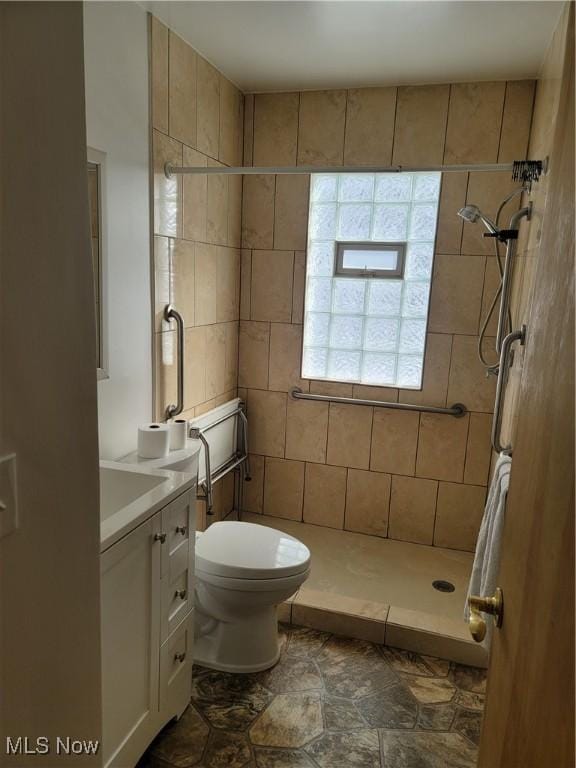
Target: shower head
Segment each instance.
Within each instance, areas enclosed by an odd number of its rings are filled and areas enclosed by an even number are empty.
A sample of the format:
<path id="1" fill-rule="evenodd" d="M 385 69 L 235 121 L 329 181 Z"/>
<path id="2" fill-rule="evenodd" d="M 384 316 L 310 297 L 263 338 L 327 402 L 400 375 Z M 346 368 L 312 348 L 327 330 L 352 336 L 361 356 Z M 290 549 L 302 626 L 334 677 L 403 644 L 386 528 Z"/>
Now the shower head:
<path id="1" fill-rule="evenodd" d="M 499 231 L 494 222 L 484 215 L 477 205 L 468 205 L 458 211 L 458 215 L 466 221 L 470 223 L 475 223 L 479 220 L 482 221 L 486 228 L 494 235 L 498 235 Z"/>

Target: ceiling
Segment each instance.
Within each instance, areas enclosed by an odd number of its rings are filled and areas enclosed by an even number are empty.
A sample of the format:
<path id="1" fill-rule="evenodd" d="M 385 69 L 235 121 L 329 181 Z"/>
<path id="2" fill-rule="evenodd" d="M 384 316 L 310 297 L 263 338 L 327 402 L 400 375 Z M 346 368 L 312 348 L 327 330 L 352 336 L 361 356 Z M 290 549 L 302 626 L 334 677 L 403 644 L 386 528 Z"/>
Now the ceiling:
<path id="1" fill-rule="evenodd" d="M 393 0 L 318 0 L 314 2 L 271 0 L 266 2 L 213 0 L 209 2 L 163 0 L 141 3 L 183 38 L 245 92 L 468 81 L 530 78 L 537 75 L 562 8 L 562 2 Z"/>

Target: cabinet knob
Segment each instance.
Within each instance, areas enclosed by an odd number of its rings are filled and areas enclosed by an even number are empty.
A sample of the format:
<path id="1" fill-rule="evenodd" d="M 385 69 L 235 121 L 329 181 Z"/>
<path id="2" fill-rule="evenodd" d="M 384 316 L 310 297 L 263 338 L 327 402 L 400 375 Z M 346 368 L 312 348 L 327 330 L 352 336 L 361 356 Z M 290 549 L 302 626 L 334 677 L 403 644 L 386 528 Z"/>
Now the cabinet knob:
<path id="1" fill-rule="evenodd" d="M 186 654 L 187 653 L 183 652 L 181 653 L 176 653 L 174 656 L 174 660 L 179 662 L 182 663 L 186 660 Z"/>
<path id="2" fill-rule="evenodd" d="M 176 526 L 175 530 L 177 534 L 178 533 L 183 534 L 181 535 L 185 536 L 187 532 L 187 527 L 185 526 Z"/>
<path id="3" fill-rule="evenodd" d="M 185 589 L 181 589 L 183 590 L 176 590 L 175 593 L 175 597 L 180 599 L 185 600 L 187 595 L 187 590 Z"/>
<path id="4" fill-rule="evenodd" d="M 154 541 L 160 541 L 162 544 L 165 543 L 167 537 L 166 533 L 156 533 L 154 536 Z"/>

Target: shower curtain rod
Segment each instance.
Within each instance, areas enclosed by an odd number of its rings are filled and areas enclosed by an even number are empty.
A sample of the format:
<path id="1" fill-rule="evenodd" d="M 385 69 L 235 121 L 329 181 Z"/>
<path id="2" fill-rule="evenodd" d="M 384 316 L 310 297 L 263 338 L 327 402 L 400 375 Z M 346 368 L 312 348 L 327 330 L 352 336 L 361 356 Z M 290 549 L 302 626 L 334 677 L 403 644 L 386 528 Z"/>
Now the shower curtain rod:
<path id="1" fill-rule="evenodd" d="M 166 177 L 170 178 L 174 175 L 184 174 L 217 175 L 261 175 L 320 174 L 363 173 L 435 172 L 498 171 L 513 171 L 513 163 L 443 165 L 425 166 L 313 166 L 306 165 L 298 166 L 278 166 L 254 167 L 248 166 L 236 167 L 218 166 L 214 167 L 200 166 L 177 166 L 167 162 L 164 167 Z"/>

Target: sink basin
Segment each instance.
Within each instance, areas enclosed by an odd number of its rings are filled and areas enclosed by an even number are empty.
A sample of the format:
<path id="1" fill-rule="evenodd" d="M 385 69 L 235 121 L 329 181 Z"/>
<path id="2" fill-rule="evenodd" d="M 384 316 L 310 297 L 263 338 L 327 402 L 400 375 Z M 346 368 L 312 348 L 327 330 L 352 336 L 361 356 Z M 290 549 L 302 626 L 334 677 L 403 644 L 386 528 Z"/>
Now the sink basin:
<path id="1" fill-rule="evenodd" d="M 192 473 L 125 464 L 120 462 L 100 461 L 100 526 L 101 552 L 106 549 L 165 506 L 178 496 L 191 488 L 196 481 L 196 474 Z"/>
<path id="2" fill-rule="evenodd" d="M 164 477 L 117 469 L 103 466 L 100 470 L 100 519 L 103 521 L 133 502 L 154 488 L 167 481 Z"/>

